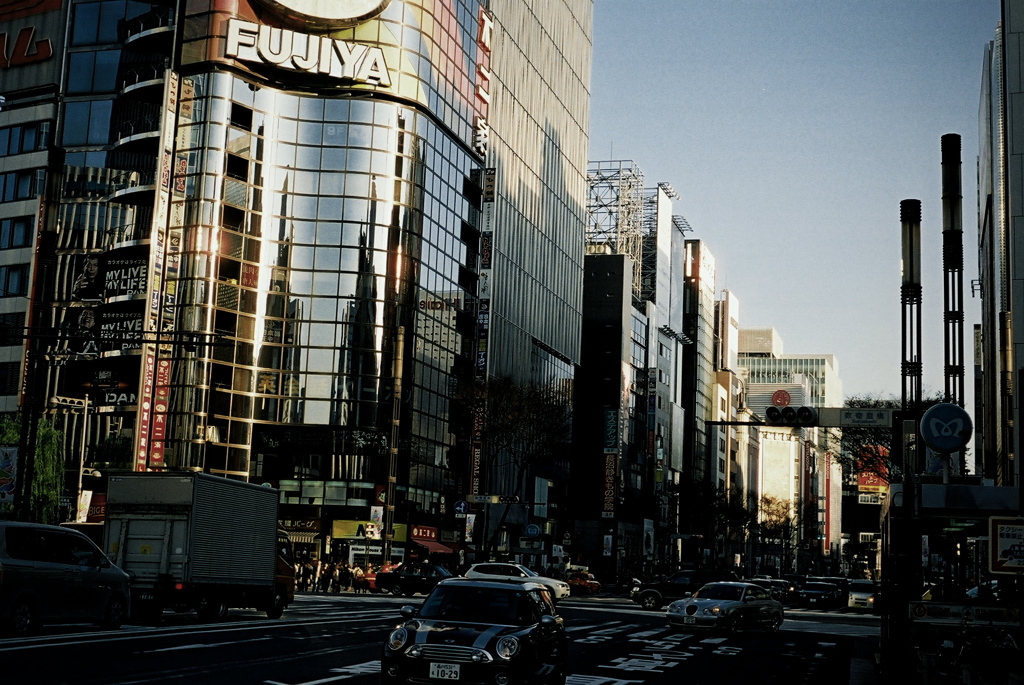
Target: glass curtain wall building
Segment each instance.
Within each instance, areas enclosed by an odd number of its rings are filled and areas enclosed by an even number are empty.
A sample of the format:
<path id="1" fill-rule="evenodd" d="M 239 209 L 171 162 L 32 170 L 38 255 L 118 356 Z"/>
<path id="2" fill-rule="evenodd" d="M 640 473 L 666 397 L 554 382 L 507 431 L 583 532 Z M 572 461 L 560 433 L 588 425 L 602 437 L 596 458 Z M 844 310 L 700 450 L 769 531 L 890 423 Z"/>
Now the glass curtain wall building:
<path id="1" fill-rule="evenodd" d="M 131 445 L 113 464 L 135 469 L 193 469 L 280 485 L 293 518 L 369 520 L 376 504 L 403 502 L 400 515 L 441 527 L 446 504 L 471 490 L 470 451 L 454 449 L 463 429 L 451 421 L 451 399 L 461 384 L 529 368 L 533 379 L 570 383 L 579 345 L 591 11 L 590 0 L 544 3 L 541 9 L 519 0 L 371 0 L 342 4 L 251 0 L 146 3 L 106 0 L 73 2 L 52 13 L 68 24 L 69 45 L 60 55 L 62 104 L 55 123 L 63 164 L 48 167 L 59 200 L 39 210 L 39 225 L 55 244 L 53 265 L 39 271 L 38 328 L 57 332 L 38 346 L 62 362 L 45 372 L 47 392 L 89 398 L 95 403 L 89 458 L 114 434 Z M 399 493 L 387 492 L 398 475 Z"/>

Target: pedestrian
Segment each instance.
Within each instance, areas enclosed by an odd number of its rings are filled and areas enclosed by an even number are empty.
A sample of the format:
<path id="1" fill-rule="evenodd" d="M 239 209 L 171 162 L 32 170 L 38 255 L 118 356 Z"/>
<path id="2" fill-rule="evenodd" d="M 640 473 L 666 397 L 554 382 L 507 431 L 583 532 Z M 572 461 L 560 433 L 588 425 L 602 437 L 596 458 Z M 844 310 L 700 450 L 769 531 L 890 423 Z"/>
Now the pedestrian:
<path id="1" fill-rule="evenodd" d="M 358 594 L 366 592 L 366 584 L 364 578 L 364 572 L 358 564 L 352 568 L 353 582 L 352 580 L 354 592 Z"/>
<path id="2" fill-rule="evenodd" d="M 340 568 L 340 583 L 342 590 L 347 592 L 351 589 L 352 581 L 352 571 L 347 563 Z"/>
<path id="3" fill-rule="evenodd" d="M 322 569 L 319 584 L 319 591 L 323 593 L 329 592 L 335 569 L 333 564 L 327 563 Z"/>

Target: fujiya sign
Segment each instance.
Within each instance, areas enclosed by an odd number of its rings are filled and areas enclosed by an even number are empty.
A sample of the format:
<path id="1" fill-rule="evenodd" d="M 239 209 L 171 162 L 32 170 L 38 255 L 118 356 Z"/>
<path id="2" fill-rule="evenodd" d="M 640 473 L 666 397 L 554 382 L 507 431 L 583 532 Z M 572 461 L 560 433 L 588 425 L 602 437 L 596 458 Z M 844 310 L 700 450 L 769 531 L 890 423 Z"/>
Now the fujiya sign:
<path id="1" fill-rule="evenodd" d="M 228 23 L 225 56 L 248 62 L 273 65 L 283 68 L 340 79 L 389 87 L 392 81 L 381 48 L 258 24 L 238 19 L 230 19 Z"/>

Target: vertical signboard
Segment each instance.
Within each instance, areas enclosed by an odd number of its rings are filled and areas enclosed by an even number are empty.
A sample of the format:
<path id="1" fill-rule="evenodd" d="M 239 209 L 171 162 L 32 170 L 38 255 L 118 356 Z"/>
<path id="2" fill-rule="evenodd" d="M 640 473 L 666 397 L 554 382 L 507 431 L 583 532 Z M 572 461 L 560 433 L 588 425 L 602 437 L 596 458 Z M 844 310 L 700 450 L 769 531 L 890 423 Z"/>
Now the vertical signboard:
<path id="1" fill-rule="evenodd" d="M 151 341 L 143 344 L 140 396 L 135 443 L 135 470 L 142 471 L 148 468 L 164 468 L 164 432 L 159 430 L 159 439 L 152 433 L 158 356 L 160 350 L 155 341 L 163 328 L 164 273 L 172 173 L 174 137 L 178 104 L 179 77 L 174 71 L 167 70 L 166 74 L 161 126 L 161 139 L 158 159 L 157 182 L 150 236 L 150 254 L 145 311 L 143 322 L 144 337 Z M 160 376 L 169 378 L 170 366 Z"/>

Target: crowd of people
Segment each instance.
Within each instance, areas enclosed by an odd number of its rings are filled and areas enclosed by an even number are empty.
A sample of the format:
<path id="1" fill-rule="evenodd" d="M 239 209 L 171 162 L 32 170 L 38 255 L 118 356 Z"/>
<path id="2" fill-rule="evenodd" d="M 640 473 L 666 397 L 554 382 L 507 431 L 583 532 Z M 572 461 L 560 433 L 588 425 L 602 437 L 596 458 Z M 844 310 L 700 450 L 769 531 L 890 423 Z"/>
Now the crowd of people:
<path id="1" fill-rule="evenodd" d="M 317 559 L 309 559 L 295 563 L 296 590 L 301 592 L 338 593 L 344 592 L 365 593 L 371 591 L 371 580 L 377 572 L 390 570 L 394 564 L 382 565 L 367 564 L 365 569 L 360 565 L 341 562 L 334 563 Z"/>

